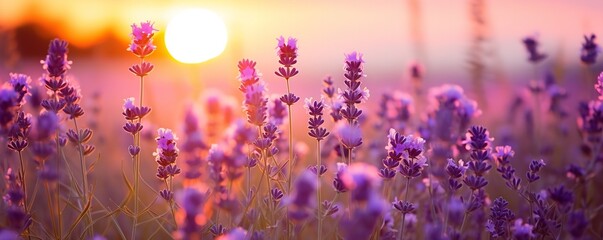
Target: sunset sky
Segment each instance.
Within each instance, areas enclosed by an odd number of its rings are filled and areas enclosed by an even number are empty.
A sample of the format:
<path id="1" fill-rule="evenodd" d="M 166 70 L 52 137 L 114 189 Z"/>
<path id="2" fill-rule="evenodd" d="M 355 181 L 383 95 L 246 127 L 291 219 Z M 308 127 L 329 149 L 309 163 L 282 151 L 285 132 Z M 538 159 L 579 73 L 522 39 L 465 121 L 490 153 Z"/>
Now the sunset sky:
<path id="1" fill-rule="evenodd" d="M 316 76 L 323 76 L 341 68 L 343 54 L 355 50 L 363 52 L 370 72 L 399 78 L 403 77 L 408 64 L 417 59 L 431 72 L 445 73 L 462 77 L 467 70 L 467 63 L 476 31 L 471 5 L 474 1 L 431 0 L 383 1 L 352 1 L 348 0 L 326 1 L 319 0 L 297 1 L 266 0 L 262 1 L 126 1 L 110 0 L 106 1 L 0 0 L 0 35 L 28 23 L 36 26 L 49 37 L 59 37 L 68 40 L 72 46 L 87 49 L 93 48 L 110 36 L 127 46 L 131 23 L 146 20 L 154 21 L 160 36 L 171 16 L 181 8 L 202 7 L 215 12 L 225 20 L 229 36 L 225 52 L 211 63 L 221 67 L 232 66 L 241 58 L 252 58 L 257 60 L 261 69 L 274 69 L 277 64 L 274 57 L 275 38 L 281 35 L 299 38 L 300 69 L 312 69 Z M 502 1 L 484 1 L 483 10 L 486 29 L 482 32 L 487 39 L 482 47 L 487 56 L 484 60 L 488 67 L 502 71 L 529 69 L 521 39 L 529 35 L 538 34 L 541 42 L 541 49 L 553 57 L 545 65 L 567 62 L 575 65 L 583 35 L 592 33 L 600 34 L 603 27 L 603 1 L 593 0 L 506 0 Z M 157 39 L 160 48 L 164 48 L 162 39 Z M 160 52 L 157 58 L 169 58 Z M 230 71 L 226 77 L 232 77 Z"/>

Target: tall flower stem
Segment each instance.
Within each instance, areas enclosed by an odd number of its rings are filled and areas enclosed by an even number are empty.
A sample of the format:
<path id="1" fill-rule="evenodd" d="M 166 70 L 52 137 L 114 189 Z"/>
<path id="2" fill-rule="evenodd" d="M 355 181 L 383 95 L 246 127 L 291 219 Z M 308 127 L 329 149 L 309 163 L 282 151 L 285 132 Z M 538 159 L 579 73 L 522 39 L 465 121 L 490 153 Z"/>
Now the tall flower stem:
<path id="1" fill-rule="evenodd" d="M 77 123 L 77 121 L 74 117 L 73 121 L 76 133 L 77 133 L 78 139 L 77 138 L 79 151 L 80 168 L 82 176 L 83 192 L 83 202 L 87 202 L 89 192 L 88 192 L 87 169 L 83 151 L 84 151 L 83 147 L 81 143 L 81 138 L 79 129 Z M 94 232 L 93 229 L 93 223 L 91 214 L 90 210 L 86 210 L 87 212 L 86 214 L 88 222 L 91 225 L 88 229 L 89 238 L 90 236 L 91 238 Z M 59 219 L 59 226 L 60 224 L 60 217 Z M 60 185 L 57 187 L 60 188 Z M 60 212 L 59 210 L 59 214 L 60 216 Z M 59 199 L 56 200 L 59 201 Z"/>
<path id="2" fill-rule="evenodd" d="M 403 213 L 402 216 L 398 238 L 400 240 L 402 240 L 404 236 L 405 221 L 406 213 Z M 406 185 L 404 201 L 407 201 L 409 192 L 409 186 L 410 178 L 407 178 Z"/>
<path id="3" fill-rule="evenodd" d="M 174 200 L 172 199 L 170 199 L 168 203 L 169 205 L 172 217 L 172 218 L 174 222 L 175 229 L 178 229 L 178 226 L 175 215 L 174 206 L 173 207 Z M 169 179 L 169 184 L 167 179 L 165 180 L 166 188 L 170 191 L 174 190 L 173 189 L 173 176 L 170 176 Z"/>
<path id="4" fill-rule="evenodd" d="M 139 214 L 139 208 L 138 204 L 139 200 L 139 189 L 140 167 L 140 155 L 142 151 L 141 149 L 140 131 L 134 135 L 135 146 L 140 149 L 139 153 L 134 157 L 134 205 L 132 233 L 132 239 L 136 239 L 136 231 Z M 140 91 L 139 106 L 141 107 L 143 106 L 144 86 L 144 77 L 140 75 Z M 141 66 L 144 61 L 144 58 L 140 58 Z M 142 124 L 142 117 L 137 120 Z"/>
<path id="5" fill-rule="evenodd" d="M 26 212 L 29 213 L 28 205 L 27 200 L 28 202 L 26 187 L 26 179 L 25 181 L 26 174 L 23 156 L 21 151 L 18 151 L 19 158 L 20 162 L 20 173 L 19 173 L 21 180 L 21 185 L 22 189 L 24 196 L 23 194 L 24 207 Z"/>
<path id="6" fill-rule="evenodd" d="M 316 171 L 318 187 L 317 190 L 317 204 L 318 212 L 317 210 L 318 222 L 318 240 L 322 240 L 322 226 L 323 218 L 321 212 L 321 190 L 320 181 L 322 165 L 321 154 L 321 149 L 320 140 L 317 140 L 317 173 Z"/>
<path id="7" fill-rule="evenodd" d="M 289 164 L 288 173 L 288 188 L 287 193 L 290 194 L 291 192 L 292 173 L 293 167 L 293 147 L 292 126 L 292 118 L 291 105 L 287 103 L 288 113 L 288 133 L 289 137 L 288 140 L 289 149 L 288 166 Z M 288 238 L 292 237 L 291 236 L 292 230 L 291 228 L 292 226 L 290 221 L 288 221 L 287 234 Z M 289 78 L 286 78 L 287 96 L 291 95 L 290 94 L 290 89 Z"/>

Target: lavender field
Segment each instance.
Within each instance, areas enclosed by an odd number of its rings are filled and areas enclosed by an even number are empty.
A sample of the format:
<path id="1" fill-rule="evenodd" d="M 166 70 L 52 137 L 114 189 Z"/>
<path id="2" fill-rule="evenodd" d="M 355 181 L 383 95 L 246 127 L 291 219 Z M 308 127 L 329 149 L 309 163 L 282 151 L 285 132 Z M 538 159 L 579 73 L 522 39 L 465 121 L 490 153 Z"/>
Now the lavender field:
<path id="1" fill-rule="evenodd" d="M 403 39 L 402 48 L 371 39 L 383 31 L 367 29 L 363 40 L 349 39 L 352 43 L 369 42 L 359 48 L 339 40 L 335 43 L 308 33 L 308 27 L 266 25 L 265 33 L 260 29 L 233 30 L 210 11 L 198 10 L 188 17 L 203 16 L 201 22 L 192 24 L 197 18 L 186 18 L 181 26 L 151 16 L 119 24 L 127 42 L 112 39 L 87 45 L 81 36 L 55 34 L 27 35 L 41 29 L 30 25 L 0 29 L 0 171 L 4 177 L 0 182 L 0 239 L 429 239 L 603 239 L 603 132 L 603 73 L 599 28 L 567 36 L 571 51 L 550 50 L 559 41 L 545 31 L 505 34 L 497 39 L 512 39 L 511 46 L 497 46 L 492 21 L 502 10 L 487 13 L 486 1 L 469 1 L 469 40 L 451 37 L 449 44 L 466 41 L 463 56 L 456 50 L 432 54 L 443 47 L 428 40 L 430 23 L 421 26 L 421 7 L 433 2 L 410 0 L 407 6 L 411 34 L 391 36 Z M 391 49 L 407 49 L 413 60 L 405 61 Z M 333 28 L 328 20 L 323 28 L 346 37 L 346 30 Z M 501 59 L 511 59 L 512 71 L 502 67 Z M 519 48 L 521 55 L 508 54 Z"/>

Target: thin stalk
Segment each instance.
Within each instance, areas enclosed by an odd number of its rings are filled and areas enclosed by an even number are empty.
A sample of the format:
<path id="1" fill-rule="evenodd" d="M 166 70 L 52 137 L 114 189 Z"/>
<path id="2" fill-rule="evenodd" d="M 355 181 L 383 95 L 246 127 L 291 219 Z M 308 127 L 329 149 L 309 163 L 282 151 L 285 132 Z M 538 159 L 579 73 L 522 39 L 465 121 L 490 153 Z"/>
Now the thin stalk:
<path id="1" fill-rule="evenodd" d="M 469 212 L 465 212 L 463 218 L 462 224 L 459 232 L 462 234 L 462 232 L 463 232 L 466 221 L 467 218 L 469 214 L 467 213 Z"/>
<path id="2" fill-rule="evenodd" d="M 20 163 L 20 173 L 22 190 L 24 195 L 23 198 L 25 209 L 25 210 L 28 214 L 29 212 L 27 201 L 28 201 L 26 188 L 25 171 L 24 161 L 23 159 L 22 152 L 20 151 L 18 152 Z"/>
<path id="3" fill-rule="evenodd" d="M 317 178 L 318 187 L 317 190 L 317 204 L 318 210 L 317 214 L 318 218 L 318 240 L 321 240 L 322 234 L 322 224 L 323 220 L 321 212 L 321 188 L 320 184 L 321 158 L 321 153 L 320 140 L 317 140 L 317 174 L 316 172 Z"/>
<path id="4" fill-rule="evenodd" d="M 264 179 L 265 178 L 261 177 L 260 178 L 257 189 L 259 189 L 252 193 L 249 203 L 248 203 L 243 212 L 241 219 L 238 224 L 239 225 L 241 225 L 242 221 L 245 219 L 245 215 L 246 215 L 256 196 L 257 196 L 259 191 L 258 191 L 261 187 Z M 263 171 L 267 170 L 264 167 Z M 253 227 L 253 222 L 252 225 Z M 263 176 L 263 173 L 262 174 Z"/>
<path id="5" fill-rule="evenodd" d="M 49 185 L 47 181 L 45 181 L 44 184 L 45 189 L 47 196 L 47 203 L 50 215 L 51 225 L 54 234 L 56 239 L 60 239 L 60 237 L 58 234 L 56 221 L 55 223 L 55 214 L 53 206 L 52 196 L 50 192 Z"/>
<path id="6" fill-rule="evenodd" d="M 168 202 L 172 216 L 172 218 L 174 222 L 175 229 L 178 229 L 178 225 L 175 217 L 175 213 L 173 205 L 173 199 L 170 199 Z M 170 176 L 169 179 L 169 184 L 168 186 L 168 181 L 167 179 L 165 180 L 166 186 L 170 192 L 172 191 L 173 187 L 173 176 Z"/>
<path id="7" fill-rule="evenodd" d="M 527 199 L 529 203 L 530 207 L 530 211 L 528 219 L 528 223 L 532 224 L 533 216 L 533 202 L 531 198 L 532 197 L 528 197 Z M 529 195 L 527 196 L 529 196 L 533 195 L 530 192 L 530 183 L 529 181 L 526 185 L 526 191 Z"/>
<path id="8" fill-rule="evenodd" d="M 83 154 L 84 149 L 80 140 L 81 138 L 79 129 L 77 123 L 76 119 L 74 117 L 73 121 L 76 133 L 77 133 L 78 139 L 79 156 L 80 164 L 80 168 L 82 176 L 83 192 L 83 202 L 87 201 L 88 197 L 88 190 L 87 173 L 87 168 L 84 155 Z M 90 227 L 88 231 L 88 237 L 92 237 L 93 233 L 94 233 L 93 228 L 93 223 L 92 219 L 91 212 L 92 211 L 88 210 L 86 216 L 87 214 L 87 220 L 90 225 Z M 60 186 L 56 187 L 60 189 Z M 56 200 L 59 201 L 59 199 Z"/>
<path id="9" fill-rule="evenodd" d="M 132 233 L 132 239 L 136 239 L 136 231 L 139 214 L 139 208 L 138 204 L 139 200 L 139 196 L 138 192 L 139 190 L 140 166 L 140 155 L 142 151 L 141 143 L 140 138 L 140 132 L 137 132 L 134 137 L 135 146 L 137 146 L 140 150 L 138 154 L 134 158 L 134 207 Z M 143 107 L 144 85 L 144 77 L 140 76 L 140 90 L 139 107 Z M 143 119 L 139 118 L 138 120 L 140 124 Z M 141 58 L 140 62 L 143 63 L 144 59 Z"/>
<path id="10" fill-rule="evenodd" d="M 20 162 L 20 170 L 19 174 L 21 179 L 21 185 L 23 193 L 23 204 L 25 212 L 28 214 L 30 213 L 28 206 L 27 190 L 26 186 L 25 171 L 23 156 L 21 151 L 18 151 L 19 158 Z M 31 239 L 31 235 L 30 231 L 29 226 L 25 229 L 26 234 L 28 237 L 28 239 Z M 60 228 L 60 224 L 59 222 L 59 226 Z"/>
<path id="11" fill-rule="evenodd" d="M 288 125 L 289 123 L 288 129 L 289 139 L 288 137 L 289 149 L 289 157 L 288 164 L 289 162 L 288 177 L 288 185 L 287 194 L 291 194 L 292 171 L 293 169 L 293 147 L 292 126 L 292 118 L 291 105 L 287 103 L 288 111 Z M 292 222 L 288 221 L 287 226 L 287 238 L 291 238 L 292 229 L 291 228 L 291 223 Z M 290 94 L 290 89 L 289 78 L 286 78 L 287 96 L 291 95 Z M 289 220 L 289 218 L 287 215 L 287 219 Z"/>
<path id="12" fill-rule="evenodd" d="M 447 196 L 447 201 L 445 205 L 444 205 L 446 209 L 442 212 L 444 212 L 444 226 L 442 230 L 442 234 L 448 235 L 447 226 L 448 228 L 449 215 L 448 210 L 449 212 L 449 204 L 452 198 L 452 194 L 450 193 L 448 193 Z"/>
<path id="13" fill-rule="evenodd" d="M 404 236 L 405 220 L 405 218 L 406 214 L 404 213 L 403 212 L 402 216 L 398 238 L 400 240 L 402 240 Z M 409 192 L 409 186 L 410 178 L 407 178 L 405 193 L 404 201 L 407 201 Z"/>
<path id="14" fill-rule="evenodd" d="M 352 196 L 351 191 L 348 195 L 348 217 L 351 217 L 352 205 Z M 348 155 L 347 162 L 348 168 L 351 164 L 352 160 L 352 148 L 347 148 L 348 150 Z"/>
<path id="15" fill-rule="evenodd" d="M 435 220 L 436 211 L 435 204 L 435 199 L 434 199 L 432 186 L 433 186 L 432 176 L 428 168 L 427 172 L 429 180 L 429 184 L 428 189 L 429 195 L 431 199 L 431 218 Z M 428 158 L 429 163 L 429 167 L 433 166 L 431 160 L 431 158 Z"/>

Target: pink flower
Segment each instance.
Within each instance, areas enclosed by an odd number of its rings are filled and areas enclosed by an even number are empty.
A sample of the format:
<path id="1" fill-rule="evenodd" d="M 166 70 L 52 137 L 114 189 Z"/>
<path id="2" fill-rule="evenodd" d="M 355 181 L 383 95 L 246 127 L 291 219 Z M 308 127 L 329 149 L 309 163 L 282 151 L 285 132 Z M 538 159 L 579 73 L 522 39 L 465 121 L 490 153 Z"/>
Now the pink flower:
<path id="1" fill-rule="evenodd" d="M 156 139 L 158 147 L 164 149 L 174 149 L 175 147 L 175 143 L 178 139 L 176 135 L 173 133 L 171 129 L 160 128 L 156 131 L 158 132 L 158 136 Z"/>
<path id="2" fill-rule="evenodd" d="M 281 37 L 277 38 L 278 43 L 277 47 L 279 56 L 281 54 L 290 53 L 297 50 L 297 45 L 296 47 L 297 41 L 297 39 L 295 38 L 289 37 L 287 41 L 287 43 L 285 43 L 285 39 L 283 36 L 279 36 Z"/>
<path id="3" fill-rule="evenodd" d="M 124 99 L 124 103 L 122 108 L 125 113 L 127 110 L 131 111 L 135 109 L 135 107 L 136 107 L 134 103 L 135 99 L 134 97 L 132 97 Z"/>
<path id="4" fill-rule="evenodd" d="M 348 62 L 355 62 L 364 63 L 364 60 L 362 58 L 363 54 L 355 51 L 349 54 L 345 54 L 345 61 Z"/>
<path id="5" fill-rule="evenodd" d="M 239 79 L 242 81 L 250 80 L 254 79 L 258 77 L 258 75 L 255 68 L 256 62 L 253 61 L 248 59 L 244 59 L 240 61 L 239 61 L 238 65 L 239 71 Z"/>
<path id="6" fill-rule="evenodd" d="M 139 57 L 143 58 L 151 54 L 157 47 L 153 44 L 153 39 L 154 33 L 158 30 L 153 28 L 153 24 L 148 21 L 140 23 L 140 27 L 136 24 L 131 24 L 132 30 L 132 41 L 127 50 L 133 53 Z"/>
<path id="7" fill-rule="evenodd" d="M 147 75 L 152 71 L 154 67 L 153 64 L 152 64 L 148 62 L 141 62 L 143 63 L 136 64 L 129 68 L 130 72 L 134 73 L 136 76 L 143 77 Z"/>
<path id="8" fill-rule="evenodd" d="M 295 68 L 289 69 L 292 65 L 296 64 L 297 60 L 296 61 L 297 53 L 297 39 L 289 37 L 286 44 L 284 37 L 280 36 L 282 37 L 277 38 L 278 43 L 277 46 L 277 55 L 279 58 L 279 63 L 285 67 L 280 67 L 278 72 L 275 72 L 277 76 L 279 76 L 288 79 L 296 75 L 297 71 Z"/>
<path id="9" fill-rule="evenodd" d="M 597 79 L 597 83 L 595 84 L 595 88 L 596 90 L 599 94 L 599 100 L 603 100 L 603 72 L 601 72 Z"/>
<path id="10" fill-rule="evenodd" d="M 132 30 L 132 35 L 137 43 L 144 43 L 144 41 L 148 40 L 153 37 L 154 33 L 158 30 L 153 27 L 154 22 L 153 24 L 149 21 L 146 22 L 141 22 L 139 26 L 135 24 L 131 24 Z"/>

